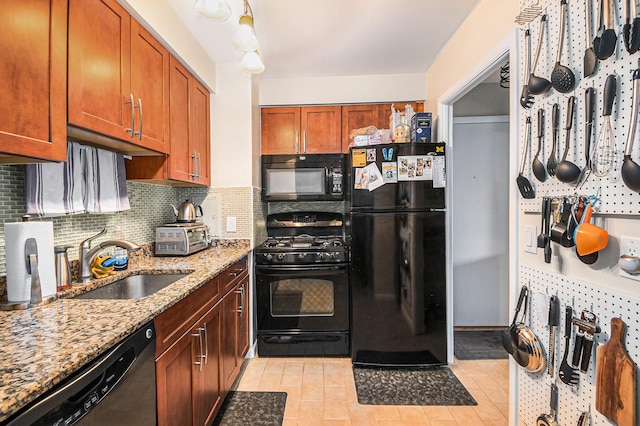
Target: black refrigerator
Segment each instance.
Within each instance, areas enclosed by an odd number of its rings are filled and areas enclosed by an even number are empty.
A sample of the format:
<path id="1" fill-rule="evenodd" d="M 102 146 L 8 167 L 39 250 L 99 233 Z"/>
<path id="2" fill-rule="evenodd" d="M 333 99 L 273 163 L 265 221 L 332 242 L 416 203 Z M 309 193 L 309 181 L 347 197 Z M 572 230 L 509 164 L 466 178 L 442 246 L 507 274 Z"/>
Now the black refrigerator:
<path id="1" fill-rule="evenodd" d="M 347 193 L 349 211 L 348 230 L 351 247 L 351 259 L 352 343 L 351 352 L 354 365 L 373 366 L 416 367 L 447 363 L 445 196 L 445 143 L 407 143 L 352 147 L 349 154 L 349 175 L 350 189 Z"/>

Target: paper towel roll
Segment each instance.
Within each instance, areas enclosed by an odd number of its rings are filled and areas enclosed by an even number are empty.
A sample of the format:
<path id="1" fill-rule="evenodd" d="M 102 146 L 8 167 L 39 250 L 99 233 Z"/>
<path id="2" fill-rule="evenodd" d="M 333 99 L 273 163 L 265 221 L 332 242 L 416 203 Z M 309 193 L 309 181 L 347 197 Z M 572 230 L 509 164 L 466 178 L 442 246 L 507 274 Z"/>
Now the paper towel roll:
<path id="1" fill-rule="evenodd" d="M 56 293 L 53 234 L 53 222 L 20 222 L 18 223 L 5 223 L 5 232 L 6 267 L 7 277 L 7 298 L 9 303 L 29 301 L 31 297 L 31 275 L 27 271 L 27 263 L 25 253 L 25 243 L 28 238 L 35 238 L 37 244 L 38 258 L 38 268 L 41 284 L 41 291 L 43 299 Z"/>

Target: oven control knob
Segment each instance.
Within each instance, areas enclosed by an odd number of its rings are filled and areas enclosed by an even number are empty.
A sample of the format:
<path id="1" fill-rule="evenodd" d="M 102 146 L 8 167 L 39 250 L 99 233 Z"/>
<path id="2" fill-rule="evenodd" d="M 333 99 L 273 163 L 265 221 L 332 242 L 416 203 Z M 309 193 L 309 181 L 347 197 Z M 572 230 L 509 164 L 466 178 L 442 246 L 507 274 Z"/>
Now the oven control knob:
<path id="1" fill-rule="evenodd" d="M 276 258 L 281 261 L 284 260 L 285 255 L 284 253 L 280 253 L 278 254 L 277 254 Z"/>
<path id="2" fill-rule="evenodd" d="M 269 261 L 271 261 L 273 256 L 271 254 L 267 253 L 268 254 L 264 254 L 264 258 Z"/>
<path id="3" fill-rule="evenodd" d="M 306 253 L 299 253 L 298 256 L 299 259 L 304 259 L 306 255 Z"/>
<path id="4" fill-rule="evenodd" d="M 325 253 L 320 252 L 320 253 L 317 254 L 317 258 L 320 260 L 324 258 L 325 257 Z"/>

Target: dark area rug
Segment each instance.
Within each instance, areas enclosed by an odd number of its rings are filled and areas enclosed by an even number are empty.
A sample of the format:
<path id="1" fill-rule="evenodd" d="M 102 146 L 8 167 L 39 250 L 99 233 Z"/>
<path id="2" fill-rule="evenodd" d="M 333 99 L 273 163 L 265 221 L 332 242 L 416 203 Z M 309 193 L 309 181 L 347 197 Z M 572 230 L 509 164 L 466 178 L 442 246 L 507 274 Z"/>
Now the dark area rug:
<path id="1" fill-rule="evenodd" d="M 477 405 L 475 400 L 449 368 L 444 366 L 425 369 L 416 369 L 410 370 L 379 368 L 369 368 L 357 367 L 353 368 L 358 400 L 359 404 L 372 405 L 407 405 L 444 406 Z"/>
<path id="2" fill-rule="evenodd" d="M 503 329 L 497 330 L 465 331 L 454 331 L 454 353 L 455 357 L 461 360 L 501 359 L 507 359 L 508 355 L 502 344 L 502 339 Z"/>
<path id="3" fill-rule="evenodd" d="M 283 421 L 287 396 L 287 392 L 250 392 L 232 391 L 227 395 L 215 420 L 213 425 L 230 426 L 243 426 L 247 425 L 270 426 L 281 426 Z"/>

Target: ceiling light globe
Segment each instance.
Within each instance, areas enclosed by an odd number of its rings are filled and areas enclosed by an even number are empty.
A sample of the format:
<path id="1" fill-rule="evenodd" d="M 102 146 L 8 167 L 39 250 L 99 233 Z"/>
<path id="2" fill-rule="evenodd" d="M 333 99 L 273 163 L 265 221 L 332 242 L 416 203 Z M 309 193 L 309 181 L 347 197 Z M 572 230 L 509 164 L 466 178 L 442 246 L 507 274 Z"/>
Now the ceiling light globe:
<path id="1" fill-rule="evenodd" d="M 265 67 L 257 51 L 250 52 L 246 52 L 243 57 L 242 61 L 240 63 L 240 68 L 245 71 L 251 73 L 260 73 L 264 71 Z"/>
<path id="2" fill-rule="evenodd" d="M 213 21 L 226 21 L 231 15 L 231 9 L 226 0 L 195 0 L 194 9 L 200 16 Z"/>
<path id="3" fill-rule="evenodd" d="M 253 26 L 253 19 L 247 15 L 242 15 L 239 20 L 239 26 L 235 34 L 233 45 L 235 48 L 244 52 L 253 52 L 259 48 L 259 44 Z"/>

